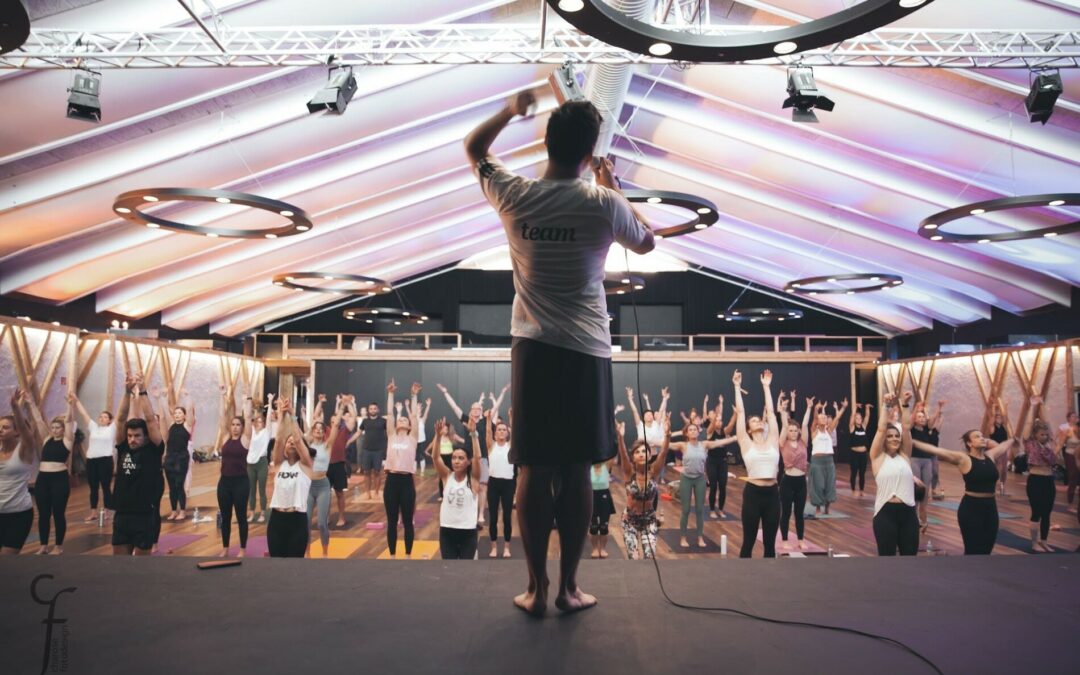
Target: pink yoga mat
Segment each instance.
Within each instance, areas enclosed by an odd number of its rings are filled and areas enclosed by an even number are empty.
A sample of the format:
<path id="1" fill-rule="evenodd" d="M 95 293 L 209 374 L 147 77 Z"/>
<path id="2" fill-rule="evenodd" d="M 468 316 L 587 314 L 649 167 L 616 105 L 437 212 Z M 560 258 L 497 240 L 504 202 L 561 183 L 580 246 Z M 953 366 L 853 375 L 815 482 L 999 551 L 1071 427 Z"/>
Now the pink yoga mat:
<path id="1" fill-rule="evenodd" d="M 152 555 L 165 555 L 174 554 L 175 551 L 207 536 L 203 534 L 173 534 L 162 534 L 159 538 L 158 546 L 159 550 Z"/>

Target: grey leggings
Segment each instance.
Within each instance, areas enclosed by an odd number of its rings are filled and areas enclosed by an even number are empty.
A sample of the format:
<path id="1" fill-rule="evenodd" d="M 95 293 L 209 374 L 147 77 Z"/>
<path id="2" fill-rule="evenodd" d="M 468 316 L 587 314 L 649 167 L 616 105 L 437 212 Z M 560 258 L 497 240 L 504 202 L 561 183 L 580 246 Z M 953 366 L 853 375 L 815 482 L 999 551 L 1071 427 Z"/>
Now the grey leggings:
<path id="1" fill-rule="evenodd" d="M 328 478 L 324 477 L 311 482 L 307 505 L 308 523 L 308 529 L 310 530 L 313 510 L 316 506 L 318 510 L 318 525 L 321 543 L 324 547 L 329 546 L 330 532 L 328 523 L 332 489 Z"/>
<path id="2" fill-rule="evenodd" d="M 816 507 L 826 506 L 837 500 L 835 483 L 836 471 L 833 455 L 817 455 L 812 457 L 809 468 L 809 483 L 810 501 Z"/>
<path id="3" fill-rule="evenodd" d="M 694 501 L 694 511 L 696 519 L 696 537 L 703 537 L 706 487 L 706 475 L 701 475 L 694 477 L 688 477 L 684 474 L 680 479 L 679 494 L 681 505 L 680 535 L 686 537 L 690 511 L 690 501 L 692 496 Z"/>
<path id="4" fill-rule="evenodd" d="M 258 497 L 263 517 L 267 516 L 267 501 L 266 488 L 268 468 L 268 459 L 264 455 L 256 464 L 247 464 L 247 472 L 251 488 L 249 498 L 248 511 L 255 512 L 256 498 Z"/>

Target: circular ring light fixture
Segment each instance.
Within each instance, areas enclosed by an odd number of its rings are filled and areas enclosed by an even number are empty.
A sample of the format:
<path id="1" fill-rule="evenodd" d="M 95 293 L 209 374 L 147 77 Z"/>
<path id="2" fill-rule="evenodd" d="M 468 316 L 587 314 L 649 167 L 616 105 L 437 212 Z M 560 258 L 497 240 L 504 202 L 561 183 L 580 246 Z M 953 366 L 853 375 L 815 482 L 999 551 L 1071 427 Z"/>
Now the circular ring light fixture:
<path id="1" fill-rule="evenodd" d="M 5 2 L 0 4 L 0 54 L 6 54 L 15 50 L 22 46 L 29 36 L 31 24 L 27 11 L 21 2 Z"/>
<path id="2" fill-rule="evenodd" d="M 392 291 L 392 285 L 384 280 L 368 276 L 329 272 L 292 272 L 273 276 L 273 281 L 275 285 L 299 291 L 306 291 L 347 295 L 375 295 Z M 302 280 L 346 281 L 361 284 L 361 287 L 319 286 L 297 283 Z"/>
<path id="3" fill-rule="evenodd" d="M 822 18 L 793 26 L 744 35 L 718 36 L 699 35 L 657 27 L 631 18 L 601 0 L 547 0 L 548 4 L 564 19 L 581 31 L 607 43 L 628 51 L 681 61 L 704 63 L 733 62 L 772 58 L 835 44 L 893 23 L 934 0 L 865 0 L 851 7 Z"/>
<path id="4" fill-rule="evenodd" d="M 886 290 L 903 284 L 903 279 L 899 275 L 879 273 L 858 273 L 854 274 L 840 274 L 825 276 L 808 277 L 792 281 L 785 285 L 785 292 L 814 296 L 830 294 L 844 294 L 849 295 Z M 836 285 L 840 282 L 853 282 L 867 282 L 859 286 Z"/>
<path id="5" fill-rule="evenodd" d="M 718 221 L 719 215 L 715 205 L 710 201 L 700 197 L 684 193 L 656 190 L 645 190 L 630 189 L 623 191 L 623 196 L 631 203 L 659 204 L 683 208 L 692 213 L 692 218 L 681 224 L 654 230 L 654 235 L 659 238 L 670 238 L 693 233 L 707 228 Z"/>
<path id="6" fill-rule="evenodd" d="M 606 295 L 623 295 L 635 291 L 639 291 L 645 289 L 645 282 L 642 277 L 623 273 L 605 278 L 604 285 Z"/>
<path id="7" fill-rule="evenodd" d="M 750 323 L 765 322 L 781 322 L 804 318 L 803 310 L 784 308 L 771 308 L 751 307 L 730 310 L 716 314 L 718 318 L 731 322 L 746 322 Z"/>
<path id="8" fill-rule="evenodd" d="M 357 307 L 344 310 L 343 315 L 346 319 L 363 323 L 368 325 L 377 324 L 403 325 L 405 324 L 422 325 L 431 320 L 429 316 L 418 312 L 389 307 Z"/>
<path id="9" fill-rule="evenodd" d="M 978 216 L 986 213 L 1028 207 L 1055 207 L 1067 205 L 1075 206 L 1080 205 L 1080 193 L 1055 193 L 995 199 L 969 204 L 937 213 L 922 220 L 919 224 L 918 234 L 926 239 L 948 243 L 984 243 L 1053 237 L 1064 234 L 1080 231 L 1080 220 L 1054 226 L 1035 229 L 994 233 L 955 234 L 946 232 L 941 229 L 945 224 L 970 216 Z"/>
<path id="10" fill-rule="evenodd" d="M 270 239 L 299 234 L 311 230 L 313 226 L 309 216 L 302 210 L 288 203 L 251 194 L 226 190 L 191 188 L 150 188 L 126 192 L 118 196 L 113 205 L 113 211 L 128 221 L 154 229 L 160 228 L 189 233 L 200 234 L 213 238 Z M 266 211 L 290 220 L 289 224 L 276 227 L 255 230 L 198 226 L 177 222 L 142 212 L 138 209 L 149 204 L 168 201 L 207 202 L 245 206 Z"/>

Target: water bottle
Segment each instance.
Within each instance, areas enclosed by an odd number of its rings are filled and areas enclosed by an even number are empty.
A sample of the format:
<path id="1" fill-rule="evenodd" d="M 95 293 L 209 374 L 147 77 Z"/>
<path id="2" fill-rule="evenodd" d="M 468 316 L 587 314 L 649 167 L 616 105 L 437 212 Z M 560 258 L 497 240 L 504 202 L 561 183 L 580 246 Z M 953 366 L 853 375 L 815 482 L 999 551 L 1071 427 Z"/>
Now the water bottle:
<path id="1" fill-rule="evenodd" d="M 931 539 L 927 539 L 926 551 L 928 555 L 932 555 L 935 553 L 934 552 Z"/>
<path id="2" fill-rule="evenodd" d="M 727 555 L 728 541 L 726 534 L 722 534 L 720 543 L 721 555 L 725 556 Z"/>
<path id="3" fill-rule="evenodd" d="M 193 519 L 193 524 L 198 524 L 199 522 L 199 510 L 197 506 L 196 506 L 194 510 Z"/>
<path id="4" fill-rule="evenodd" d="M 827 552 L 827 557 L 829 558 L 833 558 L 834 556 L 834 552 L 833 545 L 829 544 Z"/>
<path id="5" fill-rule="evenodd" d="M 98 523 L 99 527 L 104 527 L 105 521 L 105 508 L 100 508 L 98 516 Z"/>

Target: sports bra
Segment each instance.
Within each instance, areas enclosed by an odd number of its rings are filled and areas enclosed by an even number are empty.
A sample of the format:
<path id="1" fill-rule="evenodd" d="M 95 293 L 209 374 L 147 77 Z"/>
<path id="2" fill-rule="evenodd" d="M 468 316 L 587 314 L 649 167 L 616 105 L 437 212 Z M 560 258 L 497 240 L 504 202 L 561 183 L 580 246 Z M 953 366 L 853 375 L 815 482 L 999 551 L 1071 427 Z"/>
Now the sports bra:
<path id="1" fill-rule="evenodd" d="M 963 475 L 966 492 L 994 494 L 999 475 L 997 468 L 991 459 L 971 457 L 971 470 Z"/>
<path id="2" fill-rule="evenodd" d="M 645 504 L 651 505 L 657 494 L 657 485 L 652 479 L 648 479 L 644 491 L 640 486 L 637 477 L 632 477 L 627 484 L 627 494 L 629 500 L 636 501 Z"/>
<path id="3" fill-rule="evenodd" d="M 65 463 L 70 453 L 63 441 L 55 439 L 50 437 L 44 444 L 41 456 L 41 462 L 48 462 Z"/>

